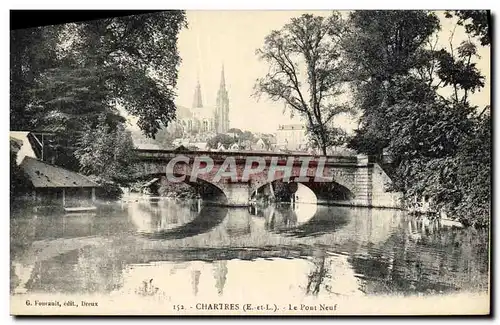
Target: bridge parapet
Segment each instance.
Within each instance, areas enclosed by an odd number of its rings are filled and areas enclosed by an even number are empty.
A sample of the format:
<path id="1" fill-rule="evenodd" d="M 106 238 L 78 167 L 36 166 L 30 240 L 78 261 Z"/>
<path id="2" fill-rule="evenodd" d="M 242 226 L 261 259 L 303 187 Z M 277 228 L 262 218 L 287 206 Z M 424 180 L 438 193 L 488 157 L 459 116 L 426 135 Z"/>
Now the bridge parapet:
<path id="1" fill-rule="evenodd" d="M 357 164 L 359 158 L 355 156 L 327 156 L 311 155 L 306 153 L 302 154 L 292 154 L 268 152 L 250 151 L 226 151 L 222 152 L 218 151 L 182 151 L 168 150 L 146 149 L 136 149 L 135 151 L 140 160 L 155 160 L 157 159 L 167 161 L 172 159 L 177 156 L 182 155 L 194 160 L 195 158 L 203 156 L 208 156 L 215 162 L 223 162 L 227 157 L 231 157 L 238 161 L 244 160 L 250 157 L 262 157 L 266 161 L 271 161 L 272 157 L 276 157 L 280 160 L 285 160 L 291 157 L 296 158 L 297 162 L 302 158 L 309 158 L 313 162 L 318 160 L 323 157 L 326 157 L 325 164 Z"/>

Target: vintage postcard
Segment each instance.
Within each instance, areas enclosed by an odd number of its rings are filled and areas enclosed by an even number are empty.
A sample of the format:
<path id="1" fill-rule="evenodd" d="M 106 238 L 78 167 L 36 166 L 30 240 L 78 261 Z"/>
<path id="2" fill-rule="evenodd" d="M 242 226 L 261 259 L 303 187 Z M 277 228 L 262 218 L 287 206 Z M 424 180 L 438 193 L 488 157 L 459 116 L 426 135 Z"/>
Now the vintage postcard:
<path id="1" fill-rule="evenodd" d="M 323 315 L 490 315 L 491 122 L 490 111 L 490 14 L 489 10 L 249 11 L 168 10 L 140 12 L 61 11 L 45 24 L 18 26 L 20 21 L 29 22 L 22 12 L 11 11 L 10 52 L 10 311 L 12 315 Z"/>

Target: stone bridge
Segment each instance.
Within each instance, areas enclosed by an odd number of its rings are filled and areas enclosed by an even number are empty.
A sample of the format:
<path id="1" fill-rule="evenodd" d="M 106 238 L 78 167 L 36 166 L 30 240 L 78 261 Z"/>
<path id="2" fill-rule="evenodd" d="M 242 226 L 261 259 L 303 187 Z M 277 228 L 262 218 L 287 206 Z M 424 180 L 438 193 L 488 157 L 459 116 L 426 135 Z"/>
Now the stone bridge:
<path id="1" fill-rule="evenodd" d="M 187 151 L 165 150 L 135 149 L 139 159 L 136 178 L 143 179 L 154 177 L 166 177 L 167 165 L 173 166 L 173 174 L 184 182 L 199 188 L 203 198 L 215 199 L 220 204 L 231 206 L 248 206 L 253 195 L 273 182 L 280 182 L 285 185 L 293 188 L 292 183 L 300 183 L 306 186 L 314 192 L 319 204 L 330 204 L 375 207 L 399 208 L 399 193 L 389 192 L 388 188 L 391 182 L 389 178 L 378 164 L 369 162 L 367 156 L 313 156 L 306 154 L 289 154 L 266 152 L 243 152 Z M 236 169 L 236 175 L 227 176 L 228 162 Z M 257 171 L 258 163 L 251 159 L 257 159 L 266 164 Z M 250 173 L 245 171 L 246 164 L 250 164 L 250 169 L 255 169 Z M 283 170 L 283 166 L 289 166 L 289 175 Z M 197 178 L 191 178 L 195 173 Z M 271 180 L 269 175 L 275 175 Z"/>

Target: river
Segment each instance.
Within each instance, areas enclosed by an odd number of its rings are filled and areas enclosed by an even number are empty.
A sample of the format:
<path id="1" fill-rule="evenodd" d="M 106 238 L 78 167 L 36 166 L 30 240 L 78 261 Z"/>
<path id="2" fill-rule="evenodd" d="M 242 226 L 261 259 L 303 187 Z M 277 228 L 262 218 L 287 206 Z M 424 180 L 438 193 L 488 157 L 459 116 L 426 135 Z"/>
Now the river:
<path id="1" fill-rule="evenodd" d="M 213 297 L 295 297 L 316 296 L 325 297 L 379 295 L 435 295 L 460 292 L 486 292 L 488 288 L 488 240 L 486 231 L 456 228 L 409 216 L 400 210 L 335 207 L 301 203 L 234 208 L 213 206 L 197 200 L 183 201 L 172 199 L 153 200 L 139 199 L 131 202 L 102 205 L 94 214 L 34 214 L 31 210 L 14 212 L 11 217 L 11 294 L 16 295 L 29 293 L 102 294 L 124 293 L 145 296 L 171 297 L 175 295 Z"/>

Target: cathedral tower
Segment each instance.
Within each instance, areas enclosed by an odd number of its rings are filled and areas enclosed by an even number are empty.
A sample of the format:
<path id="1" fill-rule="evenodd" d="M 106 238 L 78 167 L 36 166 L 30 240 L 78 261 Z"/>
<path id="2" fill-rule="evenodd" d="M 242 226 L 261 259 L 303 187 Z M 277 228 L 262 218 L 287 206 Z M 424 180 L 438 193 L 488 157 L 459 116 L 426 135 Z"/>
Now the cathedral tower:
<path id="1" fill-rule="evenodd" d="M 216 128 L 217 133 L 224 133 L 228 131 L 229 127 L 229 102 L 228 93 L 226 89 L 225 83 L 224 66 L 222 66 L 220 85 L 217 95 L 215 116 Z"/>
<path id="2" fill-rule="evenodd" d="M 195 89 L 193 100 L 192 108 L 196 108 L 203 107 L 201 92 L 201 86 L 199 81 L 198 79 L 197 85 Z"/>

